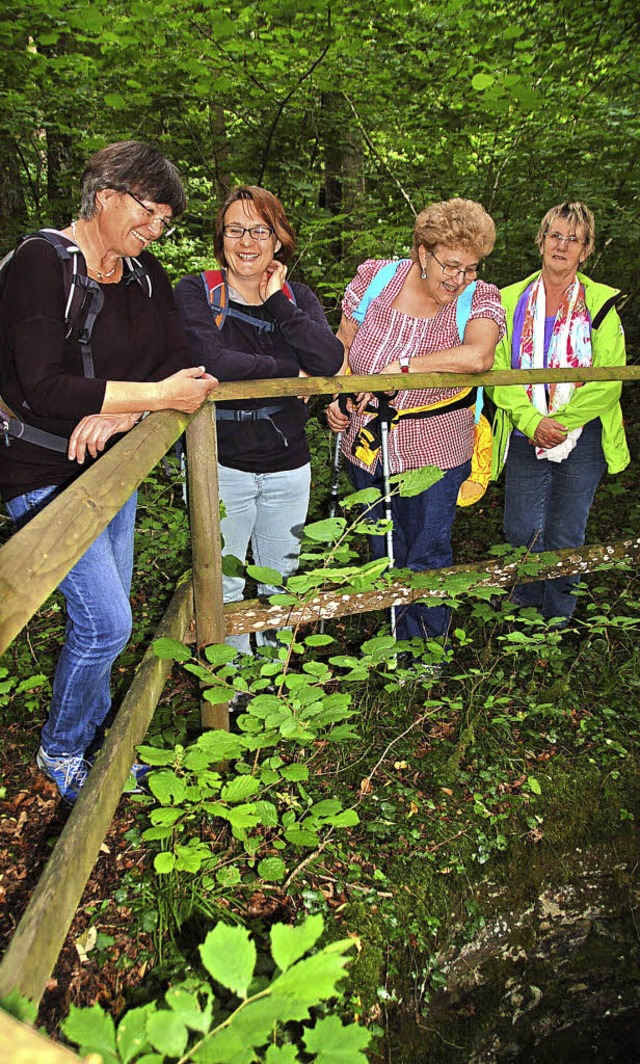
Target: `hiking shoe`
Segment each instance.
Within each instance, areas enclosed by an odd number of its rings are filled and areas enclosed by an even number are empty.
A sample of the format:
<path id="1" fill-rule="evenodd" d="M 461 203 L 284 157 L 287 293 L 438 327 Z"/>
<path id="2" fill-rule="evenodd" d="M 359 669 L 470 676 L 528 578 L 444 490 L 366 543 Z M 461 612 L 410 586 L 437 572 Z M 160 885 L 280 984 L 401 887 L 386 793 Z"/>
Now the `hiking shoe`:
<path id="1" fill-rule="evenodd" d="M 82 787 L 86 781 L 92 765 L 80 755 L 71 756 L 67 755 L 48 756 L 41 746 L 36 754 L 36 762 L 38 767 L 56 786 L 64 802 L 70 805 L 74 804 Z"/>
<path id="2" fill-rule="evenodd" d="M 153 766 L 142 764 L 136 761 L 131 767 L 130 772 L 124 787 L 123 793 L 132 794 L 149 793 L 148 780 L 149 775 L 153 770 Z"/>

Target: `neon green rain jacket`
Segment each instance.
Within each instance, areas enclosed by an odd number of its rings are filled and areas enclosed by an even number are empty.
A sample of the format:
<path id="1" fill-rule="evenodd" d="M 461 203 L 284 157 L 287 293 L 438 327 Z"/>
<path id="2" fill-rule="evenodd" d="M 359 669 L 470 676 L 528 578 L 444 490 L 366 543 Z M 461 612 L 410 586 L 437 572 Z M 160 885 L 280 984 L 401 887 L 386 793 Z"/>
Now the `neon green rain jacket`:
<path id="1" fill-rule="evenodd" d="M 598 417 L 602 424 L 602 446 L 609 473 L 616 474 L 629 465 L 630 457 L 625 434 L 620 399 L 622 385 L 621 381 L 590 381 L 575 389 L 570 401 L 552 414 L 569 430 L 577 428 Z M 543 415 L 537 411 L 528 398 L 525 386 L 488 386 L 486 391 L 497 407 L 493 428 L 492 479 L 497 479 L 503 468 L 511 432 L 515 427 L 531 439 Z M 594 367 L 625 365 L 626 361 L 624 332 L 617 312 L 613 304 L 597 328 L 592 329 L 592 363 Z M 539 270 L 522 281 L 509 286 L 501 291 L 502 302 L 506 312 L 506 332 L 496 350 L 493 370 L 511 370 L 513 321 L 519 299 L 529 284 L 539 276 Z M 585 286 L 586 304 L 593 323 L 599 310 L 620 292 L 609 286 L 595 282 L 579 272 L 577 277 Z"/>

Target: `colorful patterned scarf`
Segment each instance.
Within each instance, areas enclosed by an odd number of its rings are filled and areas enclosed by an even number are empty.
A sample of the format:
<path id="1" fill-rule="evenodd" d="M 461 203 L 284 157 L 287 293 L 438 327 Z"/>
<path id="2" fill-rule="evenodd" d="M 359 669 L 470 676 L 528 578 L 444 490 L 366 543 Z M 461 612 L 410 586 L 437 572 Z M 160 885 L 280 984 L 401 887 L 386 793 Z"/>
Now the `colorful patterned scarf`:
<path id="1" fill-rule="evenodd" d="M 573 282 L 565 291 L 556 315 L 547 358 L 547 369 L 591 367 L 592 362 L 591 333 L 590 318 L 586 307 L 584 286 L 576 277 Z M 532 285 L 528 297 L 519 348 L 519 369 L 544 369 L 544 337 L 546 310 L 546 297 L 541 275 Z M 544 384 L 526 384 L 526 389 L 528 397 L 537 410 L 546 417 L 566 404 L 579 384 L 564 382 L 550 385 L 548 391 Z M 551 449 L 536 448 L 537 457 L 560 461 L 573 449 L 582 430 L 576 429 L 569 433 L 565 442 Z"/>

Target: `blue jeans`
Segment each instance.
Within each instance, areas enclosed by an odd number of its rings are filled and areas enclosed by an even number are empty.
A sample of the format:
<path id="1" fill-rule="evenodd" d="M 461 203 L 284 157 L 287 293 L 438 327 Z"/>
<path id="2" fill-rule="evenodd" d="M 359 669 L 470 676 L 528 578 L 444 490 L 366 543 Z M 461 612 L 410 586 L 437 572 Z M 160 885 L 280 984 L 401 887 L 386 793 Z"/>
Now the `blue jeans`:
<path id="1" fill-rule="evenodd" d="M 96 738 L 111 707 L 110 680 L 112 665 L 130 638 L 132 618 L 129 598 L 133 564 L 133 544 L 137 496 L 135 492 L 59 585 L 67 606 L 66 638 L 56 667 L 50 712 L 42 732 L 41 745 L 49 756 L 82 755 Z M 60 487 L 49 486 L 21 495 L 5 504 L 16 525 L 20 528 L 60 492 Z"/>
<path id="2" fill-rule="evenodd" d="M 396 494 L 391 497 L 393 529 L 394 567 L 419 571 L 444 568 L 452 564 L 451 532 L 456 512 L 456 502 L 461 484 L 468 478 L 472 463 L 468 461 L 444 472 L 443 478 L 426 491 L 414 497 L 402 498 Z M 432 638 L 447 634 L 451 610 L 444 606 L 428 607 L 421 603 L 414 603 L 398 610 L 396 632 L 397 639 Z M 383 493 L 382 471 L 379 465 L 373 474 L 349 463 L 349 474 L 357 490 L 374 486 Z M 373 558 L 381 558 L 387 555 L 385 536 L 369 536 Z M 384 503 L 382 499 L 370 512 L 371 520 L 384 519 Z"/>
<path id="3" fill-rule="evenodd" d="M 250 542 L 254 565 L 273 568 L 285 578 L 297 570 L 302 533 L 308 510 L 310 491 L 310 464 L 296 469 L 259 474 L 234 469 L 220 465 L 218 469 L 220 497 L 224 504 L 226 515 L 220 523 L 224 543 L 222 556 L 233 555 L 244 564 Z M 243 576 L 223 576 L 224 603 L 242 601 L 246 581 Z M 249 634 L 227 637 L 226 643 L 245 653 L 251 653 Z M 256 645 L 280 646 L 273 631 L 256 632 Z M 278 587 L 259 583 L 258 588 L 259 594 L 269 596 L 282 590 Z"/>
<path id="4" fill-rule="evenodd" d="M 558 463 L 536 458 L 535 449 L 524 436 L 512 434 L 507 455 L 504 524 L 505 537 L 512 546 L 529 546 L 533 552 L 551 551 L 584 545 L 588 517 L 596 489 L 606 466 L 601 444 L 601 422 L 597 419 L 586 424 L 574 449 L 564 461 Z M 580 579 L 577 574 L 519 585 L 513 596 L 518 605 L 537 607 L 545 619 L 571 617 L 576 605 L 575 591 Z"/>

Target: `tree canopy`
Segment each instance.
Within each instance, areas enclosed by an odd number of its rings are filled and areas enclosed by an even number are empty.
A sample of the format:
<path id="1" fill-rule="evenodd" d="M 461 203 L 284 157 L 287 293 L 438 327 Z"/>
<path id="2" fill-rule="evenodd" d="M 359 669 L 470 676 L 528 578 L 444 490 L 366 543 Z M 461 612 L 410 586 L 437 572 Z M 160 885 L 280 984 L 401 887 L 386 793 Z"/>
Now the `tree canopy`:
<path id="1" fill-rule="evenodd" d="M 41 224 L 66 224 L 77 199 L 77 181 L 88 154 L 112 140 L 134 137 L 158 143 L 185 175 L 191 201 L 181 240 L 167 255 L 167 265 L 178 275 L 197 257 L 208 257 L 212 215 L 222 192 L 236 181 L 263 184 L 280 195 L 300 235 L 298 270 L 332 303 L 363 257 L 406 253 L 414 213 L 435 199 L 461 195 L 480 200 L 495 217 L 499 238 L 487 274 L 500 285 L 525 274 L 538 262 L 533 238 L 544 210 L 563 199 L 585 199 L 597 217 L 597 252 L 589 266 L 597 276 L 636 296 L 640 127 L 634 96 L 638 79 L 638 9 L 622 0 L 539 0 L 535 3 L 510 0 L 385 0 L 373 6 L 354 0 L 339 5 L 323 0 L 275 0 L 271 3 L 166 0 L 30 0 L 9 0 L 0 21 L 2 133 L 0 137 L 0 237 L 5 248 L 22 232 Z"/>

